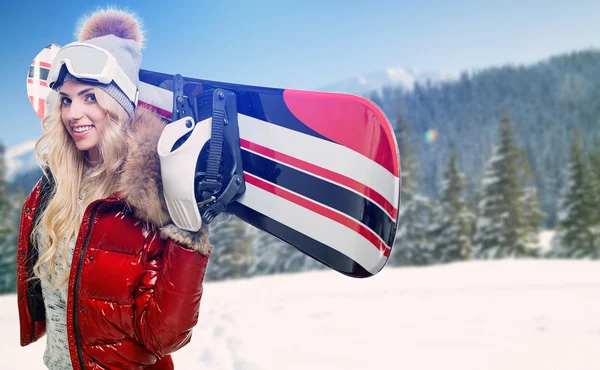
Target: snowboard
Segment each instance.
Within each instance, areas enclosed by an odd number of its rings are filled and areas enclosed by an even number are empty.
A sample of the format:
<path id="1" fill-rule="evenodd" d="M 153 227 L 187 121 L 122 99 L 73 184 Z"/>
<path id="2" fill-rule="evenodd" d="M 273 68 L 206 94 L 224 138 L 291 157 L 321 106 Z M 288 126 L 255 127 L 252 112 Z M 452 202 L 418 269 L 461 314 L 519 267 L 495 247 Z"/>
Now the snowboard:
<path id="1" fill-rule="evenodd" d="M 245 190 L 226 206 L 225 211 L 274 236 L 327 266 L 347 276 L 360 278 L 375 275 L 384 267 L 394 244 L 398 219 L 400 184 L 399 152 L 392 127 L 383 112 L 372 102 L 362 97 L 348 94 L 297 90 L 245 85 L 186 77 L 141 69 L 139 75 L 139 106 L 149 109 L 170 122 L 182 117 L 182 105 L 177 107 L 182 97 L 195 103 L 185 105 L 187 114 L 191 111 L 196 117 L 210 115 L 210 104 L 205 107 L 202 99 L 190 99 L 215 91 L 225 91 L 234 95 L 235 107 L 231 110 L 235 116 L 229 119 L 236 125 L 240 143 L 228 143 L 239 150 Z M 29 100 L 47 99 L 55 92 L 49 92 L 48 96 L 35 96 Z M 36 59 L 44 57 L 44 50 Z"/>

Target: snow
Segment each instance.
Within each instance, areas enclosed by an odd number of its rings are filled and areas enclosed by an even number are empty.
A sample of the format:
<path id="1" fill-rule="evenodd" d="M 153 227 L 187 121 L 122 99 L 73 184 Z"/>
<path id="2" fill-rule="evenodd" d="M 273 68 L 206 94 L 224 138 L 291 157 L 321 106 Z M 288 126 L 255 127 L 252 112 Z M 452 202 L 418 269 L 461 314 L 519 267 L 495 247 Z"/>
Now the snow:
<path id="1" fill-rule="evenodd" d="M 422 71 L 416 68 L 412 67 L 405 68 L 401 67 L 389 67 L 362 75 L 333 83 L 327 86 L 315 89 L 319 91 L 341 92 L 359 95 L 365 95 L 372 91 L 381 91 L 383 87 L 388 86 L 401 87 L 408 91 L 412 90 L 417 82 L 425 84 L 428 81 L 434 84 L 441 82 L 457 80 L 458 76 L 450 72 L 442 70 L 436 71 Z"/>
<path id="2" fill-rule="evenodd" d="M 549 252 L 551 248 L 552 242 L 552 240 L 557 232 L 554 230 L 541 230 L 539 234 L 539 242 L 540 250 L 543 252 Z"/>
<path id="3" fill-rule="evenodd" d="M 190 344 L 174 354 L 177 369 L 444 369 L 598 369 L 598 347 L 600 340 L 600 261 L 548 260 L 503 260 L 466 262 L 422 268 L 385 268 L 376 276 L 365 279 L 353 279 L 329 270 L 292 275 L 282 275 L 216 283 L 206 283 L 199 321 Z M 41 369 L 45 337 L 29 347 L 20 347 L 15 295 L 1 296 L 0 368 Z"/>
<path id="4" fill-rule="evenodd" d="M 12 146 L 6 149 L 5 158 L 7 170 L 7 179 L 11 180 L 17 173 L 26 171 L 34 168 L 38 166 L 35 150 L 36 140 L 31 140 L 29 141 Z"/>
<path id="5" fill-rule="evenodd" d="M 399 84 L 410 87 L 413 87 L 416 81 L 416 76 L 418 75 L 418 71 L 414 70 L 407 70 L 403 68 L 386 68 L 385 72 L 388 79 L 395 84 Z"/>

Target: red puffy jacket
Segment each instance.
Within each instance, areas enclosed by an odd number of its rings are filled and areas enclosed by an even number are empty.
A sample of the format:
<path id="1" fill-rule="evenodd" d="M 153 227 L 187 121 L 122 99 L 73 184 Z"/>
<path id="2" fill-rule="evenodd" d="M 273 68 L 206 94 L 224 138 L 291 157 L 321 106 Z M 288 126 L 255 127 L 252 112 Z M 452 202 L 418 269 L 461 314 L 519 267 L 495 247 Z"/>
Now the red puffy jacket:
<path id="1" fill-rule="evenodd" d="M 73 257 L 68 285 L 67 327 L 71 359 L 74 369 L 173 369 L 170 354 L 190 342 L 192 330 L 198 320 L 203 281 L 210 248 L 206 231 L 195 234 L 182 232 L 174 237 L 166 236 L 163 228 L 170 220 L 160 193 L 160 163 L 155 153 L 156 143 L 165 124 L 153 115 L 138 108 L 134 141 L 135 148 L 124 167 L 120 191 L 105 199 L 95 201 L 87 207 L 77 239 Z M 52 182 L 41 179 L 24 203 L 17 250 L 18 302 L 22 347 L 39 339 L 45 332 L 45 309 L 39 280 L 29 278 L 33 276 L 32 268 L 38 257 L 37 249 L 31 245 L 29 238 L 33 223 L 47 202 L 47 197 L 52 189 Z M 182 245 L 207 252 L 199 253 Z"/>

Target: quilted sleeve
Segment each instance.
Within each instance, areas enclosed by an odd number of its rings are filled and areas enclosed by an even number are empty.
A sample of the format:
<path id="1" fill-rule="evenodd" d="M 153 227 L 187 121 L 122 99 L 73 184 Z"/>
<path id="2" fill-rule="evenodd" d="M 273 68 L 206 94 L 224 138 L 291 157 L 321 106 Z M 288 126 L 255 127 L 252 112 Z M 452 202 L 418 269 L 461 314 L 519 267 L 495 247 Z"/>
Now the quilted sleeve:
<path id="1" fill-rule="evenodd" d="M 152 352 L 161 357 L 185 346 L 191 339 L 192 328 L 198 323 L 199 309 L 203 291 L 203 282 L 210 252 L 203 254 L 185 247 L 171 238 L 163 239 L 155 238 L 153 242 L 163 244 L 157 249 L 163 252 L 154 256 L 149 256 L 147 262 L 147 270 L 135 294 L 134 319 L 135 330 L 138 342 Z M 199 241 L 209 246 L 208 235 L 206 231 Z"/>

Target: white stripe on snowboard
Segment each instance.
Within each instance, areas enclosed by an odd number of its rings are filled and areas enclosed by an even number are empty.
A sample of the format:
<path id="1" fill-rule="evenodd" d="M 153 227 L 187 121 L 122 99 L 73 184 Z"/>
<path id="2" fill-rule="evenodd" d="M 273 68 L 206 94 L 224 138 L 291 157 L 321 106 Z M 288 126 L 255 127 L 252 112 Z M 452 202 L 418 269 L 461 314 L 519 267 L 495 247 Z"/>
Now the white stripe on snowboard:
<path id="1" fill-rule="evenodd" d="M 279 126 L 242 114 L 238 114 L 238 122 L 241 138 L 269 148 L 304 161 L 315 164 L 326 169 L 351 178 L 371 188 L 380 194 L 396 208 L 398 204 L 399 179 L 379 164 L 364 156 L 344 146 Z"/>
<path id="2" fill-rule="evenodd" d="M 168 112 L 172 112 L 173 106 L 173 93 L 169 90 L 163 89 L 147 83 L 140 81 L 139 84 L 140 96 L 139 100 Z"/>
<path id="3" fill-rule="evenodd" d="M 340 252 L 352 259 L 373 275 L 380 271 L 387 259 L 372 243 L 356 232 L 337 222 L 253 185 L 246 182 L 246 191 L 238 200 L 238 202 L 265 215 L 266 216 L 291 228 Z"/>

